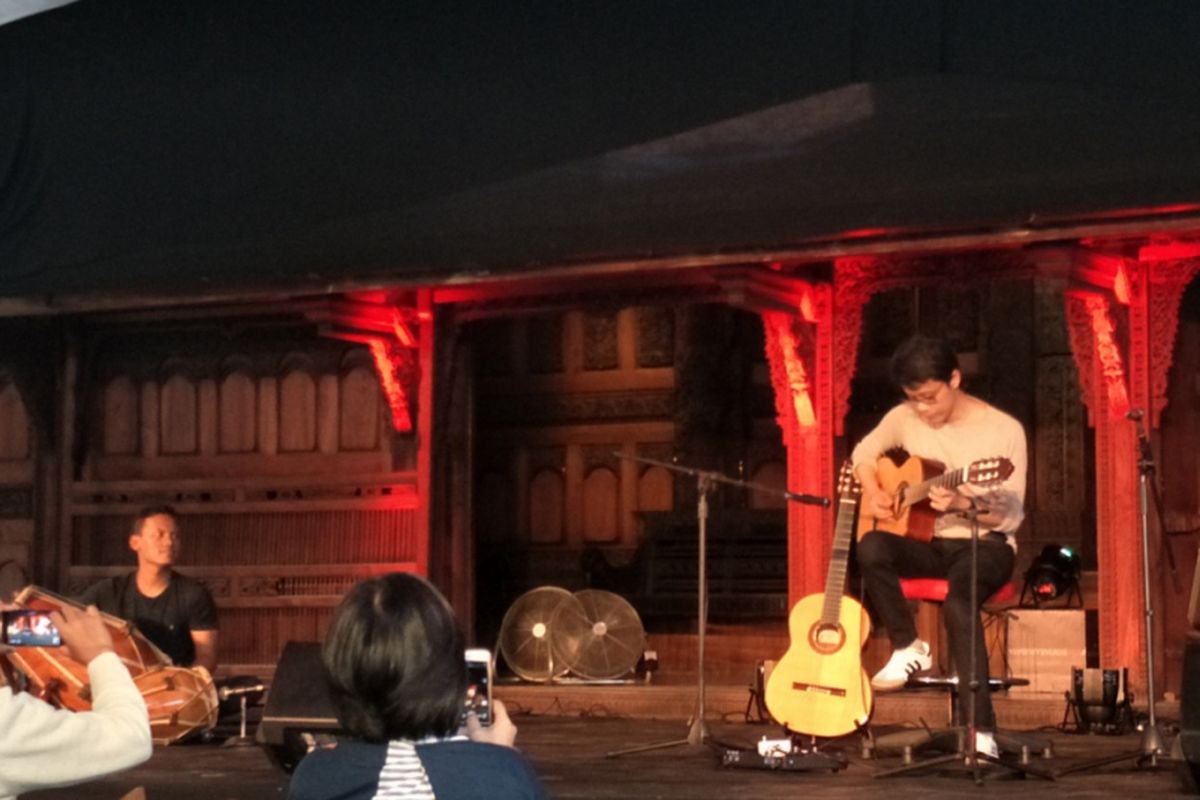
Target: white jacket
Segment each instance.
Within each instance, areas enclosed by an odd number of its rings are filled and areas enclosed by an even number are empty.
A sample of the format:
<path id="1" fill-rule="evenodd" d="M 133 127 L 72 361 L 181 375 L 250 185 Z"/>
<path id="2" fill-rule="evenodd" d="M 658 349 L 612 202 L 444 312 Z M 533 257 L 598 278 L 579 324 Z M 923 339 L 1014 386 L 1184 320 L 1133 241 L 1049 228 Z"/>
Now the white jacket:
<path id="1" fill-rule="evenodd" d="M 92 711 L 77 713 L 55 708 L 28 694 L 13 693 L 9 687 L 0 688 L 0 800 L 13 800 L 21 792 L 79 783 L 136 765 L 148 759 L 153 750 L 146 706 L 128 671 L 116 655 L 110 652 L 96 657 L 87 666 L 94 700 Z"/>

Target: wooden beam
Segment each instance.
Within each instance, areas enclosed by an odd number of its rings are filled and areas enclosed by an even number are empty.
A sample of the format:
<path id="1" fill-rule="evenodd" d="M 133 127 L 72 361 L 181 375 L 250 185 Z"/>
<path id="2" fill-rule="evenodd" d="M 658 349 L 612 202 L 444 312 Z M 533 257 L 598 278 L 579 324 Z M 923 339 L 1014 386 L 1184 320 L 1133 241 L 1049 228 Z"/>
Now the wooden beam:
<path id="1" fill-rule="evenodd" d="M 548 285 L 547 281 L 593 281 L 600 279 L 644 280 L 647 273 L 681 273 L 739 264 L 780 262 L 802 268 L 834 259 L 880 255 L 896 256 L 987 249 L 1019 248 L 1039 244 L 1086 240 L 1109 241 L 1163 234 L 1182 239 L 1200 235 L 1200 213 L 1158 215 L 1148 212 L 1139 214 L 1110 215 L 995 228 L 949 231 L 913 231 L 876 237 L 844 238 L 836 236 L 759 248 L 701 253 L 677 253 L 646 257 L 605 259 L 582 263 L 565 262 L 521 270 L 521 265 L 499 265 L 489 273 L 469 272 L 390 271 L 385 277 L 362 276 L 298 283 L 286 291 L 279 288 L 200 291 L 189 288 L 188 293 L 142 294 L 133 291 L 96 294 L 60 294 L 49 298 L 0 298 L 0 317 L 33 316 L 159 309 L 170 309 L 174 315 L 180 307 L 212 305 L 289 304 L 303 298 L 319 298 L 351 292 L 383 291 L 410 288 L 435 288 L 435 304 L 461 302 L 482 287 L 520 286 L 523 293 L 546 286 L 547 294 L 562 290 Z"/>

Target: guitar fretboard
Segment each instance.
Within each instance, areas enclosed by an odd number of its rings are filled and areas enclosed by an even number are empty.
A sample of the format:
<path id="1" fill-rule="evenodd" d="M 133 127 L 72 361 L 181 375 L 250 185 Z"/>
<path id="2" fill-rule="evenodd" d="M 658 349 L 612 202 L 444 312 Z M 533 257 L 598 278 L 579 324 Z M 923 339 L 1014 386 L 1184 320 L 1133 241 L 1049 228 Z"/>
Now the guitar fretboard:
<path id="1" fill-rule="evenodd" d="M 850 547 L 854 528 L 854 518 L 858 503 L 858 495 L 846 490 L 839 499 L 835 530 L 822 608 L 822 624 L 828 626 L 836 625 L 840 618 L 841 603 L 844 591 Z"/>

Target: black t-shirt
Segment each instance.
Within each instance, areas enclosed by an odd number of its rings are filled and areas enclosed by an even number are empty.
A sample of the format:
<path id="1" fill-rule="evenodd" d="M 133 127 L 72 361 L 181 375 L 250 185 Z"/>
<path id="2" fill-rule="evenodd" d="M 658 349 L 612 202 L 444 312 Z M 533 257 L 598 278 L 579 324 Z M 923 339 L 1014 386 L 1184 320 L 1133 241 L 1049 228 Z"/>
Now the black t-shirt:
<path id="1" fill-rule="evenodd" d="M 173 663 L 180 666 L 192 666 L 195 660 L 195 651 L 191 631 L 216 630 L 218 626 L 217 609 L 210 593 L 202 583 L 173 571 L 167 589 L 155 598 L 146 597 L 138 590 L 134 573 L 102 580 L 89 588 L 80 599 L 86 604 L 94 604 L 102 611 L 132 622 L 143 635 L 170 657 Z"/>

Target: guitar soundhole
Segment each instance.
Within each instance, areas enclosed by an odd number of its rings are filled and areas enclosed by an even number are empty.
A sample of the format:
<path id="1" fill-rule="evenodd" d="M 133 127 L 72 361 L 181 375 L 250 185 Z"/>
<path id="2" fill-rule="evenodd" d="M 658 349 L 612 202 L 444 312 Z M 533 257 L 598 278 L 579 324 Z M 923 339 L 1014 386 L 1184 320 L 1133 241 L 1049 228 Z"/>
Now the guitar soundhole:
<path id="1" fill-rule="evenodd" d="M 819 623 L 810 628 L 809 635 L 809 643 L 813 650 L 822 654 L 828 654 L 833 653 L 841 649 L 845 641 L 846 636 L 845 631 L 840 625 L 831 625 Z"/>

